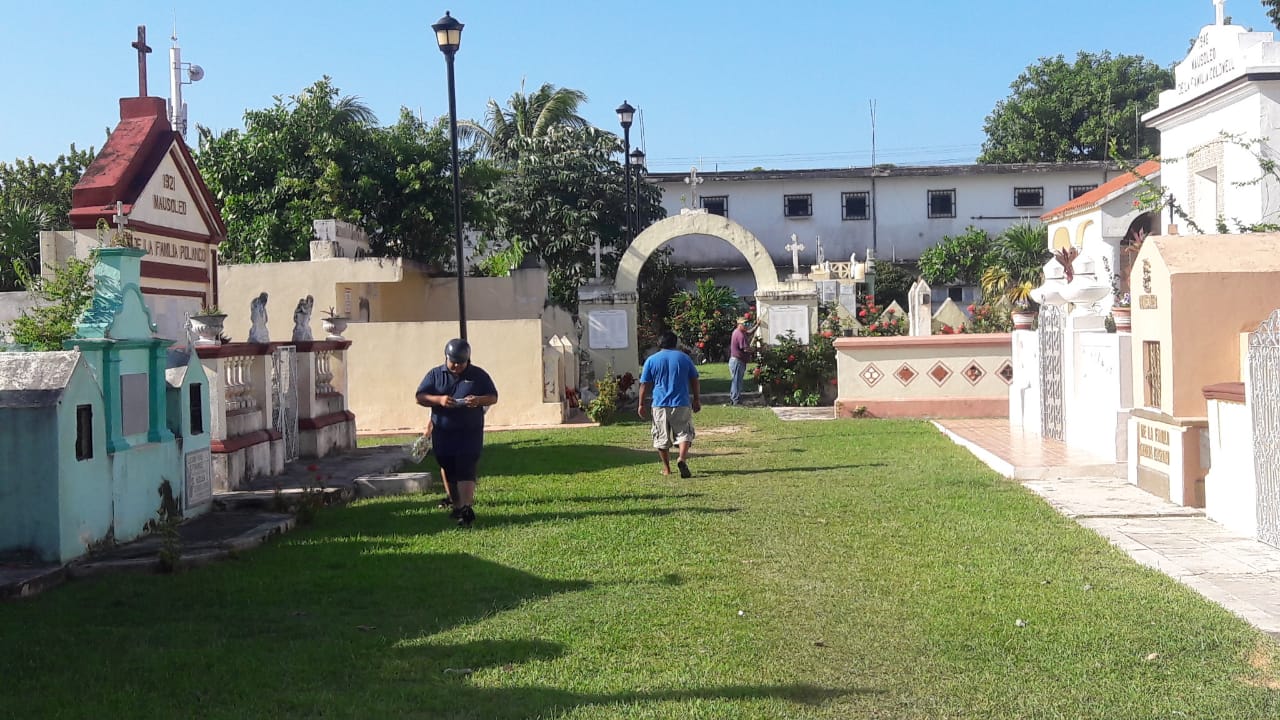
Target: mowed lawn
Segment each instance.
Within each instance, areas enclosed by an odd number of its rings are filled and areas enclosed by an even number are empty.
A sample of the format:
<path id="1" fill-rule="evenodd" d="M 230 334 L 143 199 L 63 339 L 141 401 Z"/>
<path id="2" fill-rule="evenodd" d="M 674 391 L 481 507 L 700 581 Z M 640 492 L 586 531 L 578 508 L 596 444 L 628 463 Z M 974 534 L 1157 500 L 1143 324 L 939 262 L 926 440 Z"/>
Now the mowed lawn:
<path id="1" fill-rule="evenodd" d="M 0 717 L 25 718 L 1280 718 L 1276 643 L 1184 587 L 1133 562 L 1017 485 L 993 474 L 925 423 L 898 421 L 781 422 L 765 409 L 710 407 L 699 414 L 693 478 L 661 477 L 645 424 L 634 419 L 604 428 L 490 434 L 475 529 L 458 531 L 429 496 L 394 497 L 321 511 L 316 523 L 235 559 L 174 576 L 122 575 L 73 582 L 31 600 L 0 605 Z"/>

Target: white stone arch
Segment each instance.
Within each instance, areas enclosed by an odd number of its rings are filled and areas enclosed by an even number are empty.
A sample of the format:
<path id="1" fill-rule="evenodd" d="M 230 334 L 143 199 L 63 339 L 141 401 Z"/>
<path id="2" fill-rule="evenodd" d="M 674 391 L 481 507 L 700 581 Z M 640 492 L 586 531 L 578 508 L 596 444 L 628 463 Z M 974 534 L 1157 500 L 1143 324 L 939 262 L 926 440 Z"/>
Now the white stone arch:
<path id="1" fill-rule="evenodd" d="M 669 241 L 682 236 L 696 234 L 713 236 L 728 242 L 744 256 L 755 277 L 757 290 L 772 290 L 780 285 L 778 273 L 766 247 L 746 228 L 720 215 L 702 212 L 695 212 L 673 216 L 654 223 L 637 236 L 625 252 L 620 262 L 613 287 L 618 293 L 633 293 L 637 291 L 639 274 L 648 258 Z"/>

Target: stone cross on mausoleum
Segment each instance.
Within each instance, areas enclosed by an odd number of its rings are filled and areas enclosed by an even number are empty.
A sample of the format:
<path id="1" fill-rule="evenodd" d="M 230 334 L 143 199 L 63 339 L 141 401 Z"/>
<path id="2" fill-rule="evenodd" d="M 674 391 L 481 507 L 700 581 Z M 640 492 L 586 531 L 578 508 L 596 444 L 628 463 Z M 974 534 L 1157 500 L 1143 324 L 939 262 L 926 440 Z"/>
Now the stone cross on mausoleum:
<path id="1" fill-rule="evenodd" d="M 793 261 L 793 276 L 800 276 L 799 265 L 799 252 L 805 249 L 805 246 L 798 241 L 797 235 L 793 233 L 790 237 L 791 242 L 783 248 L 791 253 Z"/>
<path id="2" fill-rule="evenodd" d="M 1225 4 L 1226 0 L 1212 0 L 1215 7 L 1215 24 L 1220 25 L 1225 25 Z"/>
<path id="3" fill-rule="evenodd" d="M 137 26 L 137 40 L 131 43 L 131 46 L 137 50 L 138 56 L 139 97 L 147 97 L 147 78 L 146 55 L 153 51 L 146 43 L 146 29 L 144 24 Z"/>
<path id="4" fill-rule="evenodd" d="M 690 208 L 698 209 L 698 186 L 704 182 L 704 178 L 699 177 L 696 166 L 691 168 L 690 175 L 683 181 L 690 186 L 691 201 Z"/>
<path id="5" fill-rule="evenodd" d="M 126 227 L 128 224 L 128 216 L 124 213 L 122 201 L 116 201 L 115 206 L 115 214 L 112 219 L 116 226 L 117 230 L 117 239 L 119 243 L 124 243 L 126 236 Z"/>

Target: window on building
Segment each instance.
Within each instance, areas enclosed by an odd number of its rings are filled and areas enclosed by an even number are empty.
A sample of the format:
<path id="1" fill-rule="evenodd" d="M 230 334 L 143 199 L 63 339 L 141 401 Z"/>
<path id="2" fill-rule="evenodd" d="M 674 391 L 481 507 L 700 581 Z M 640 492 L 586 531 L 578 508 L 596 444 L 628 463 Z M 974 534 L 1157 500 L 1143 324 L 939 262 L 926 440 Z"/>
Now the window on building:
<path id="1" fill-rule="evenodd" d="M 954 302 L 959 303 L 963 302 L 963 295 L 964 287 L 959 286 L 948 287 L 948 297 Z"/>
<path id="2" fill-rule="evenodd" d="M 956 218 L 956 189 L 947 190 L 928 190 L 928 218 Z"/>
<path id="3" fill-rule="evenodd" d="M 191 436 L 198 435 L 204 433 L 203 418 L 203 405 L 202 384 L 196 384 L 189 385 L 189 402 L 190 412 L 189 423 Z"/>
<path id="4" fill-rule="evenodd" d="M 1143 341 L 1143 348 L 1144 406 L 1155 408 L 1160 407 L 1162 394 L 1161 371 L 1161 358 L 1160 343 L 1155 341 Z"/>
<path id="5" fill-rule="evenodd" d="M 709 213 L 718 215 L 723 217 L 727 217 L 727 196 L 700 196 L 701 207 L 707 210 Z"/>
<path id="6" fill-rule="evenodd" d="M 784 195 L 784 215 L 787 217 L 808 217 L 812 215 L 812 194 L 796 194 L 794 195 Z"/>
<path id="7" fill-rule="evenodd" d="M 1043 207 L 1044 203 L 1044 191 L 1043 187 L 1018 187 L 1014 189 L 1014 203 L 1015 207 Z"/>
<path id="8" fill-rule="evenodd" d="M 869 192 L 842 192 L 842 220 L 865 220 L 869 219 Z"/>
<path id="9" fill-rule="evenodd" d="M 1094 184 L 1090 185 L 1073 185 L 1069 186 L 1069 199 L 1075 199 L 1097 188 L 1098 184 Z"/>
<path id="10" fill-rule="evenodd" d="M 76 412 L 76 439 L 75 446 L 76 460 L 81 461 L 93 458 L 93 410 L 92 405 L 77 405 Z"/>

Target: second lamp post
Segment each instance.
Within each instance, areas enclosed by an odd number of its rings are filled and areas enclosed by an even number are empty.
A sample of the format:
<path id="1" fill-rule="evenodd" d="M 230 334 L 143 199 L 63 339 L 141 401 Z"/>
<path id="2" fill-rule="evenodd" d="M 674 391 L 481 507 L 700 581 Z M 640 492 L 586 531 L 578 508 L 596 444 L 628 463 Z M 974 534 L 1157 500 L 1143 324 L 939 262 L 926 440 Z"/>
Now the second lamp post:
<path id="1" fill-rule="evenodd" d="M 630 243 L 632 239 L 632 215 L 630 205 L 630 183 L 631 179 L 630 166 L 630 154 L 629 131 L 633 121 L 635 109 L 624 100 L 623 104 L 616 109 L 619 121 L 624 131 L 624 150 L 623 161 L 625 173 L 625 195 L 626 243 Z"/>

